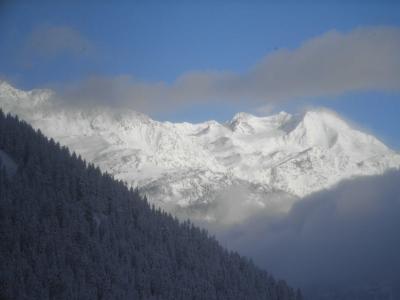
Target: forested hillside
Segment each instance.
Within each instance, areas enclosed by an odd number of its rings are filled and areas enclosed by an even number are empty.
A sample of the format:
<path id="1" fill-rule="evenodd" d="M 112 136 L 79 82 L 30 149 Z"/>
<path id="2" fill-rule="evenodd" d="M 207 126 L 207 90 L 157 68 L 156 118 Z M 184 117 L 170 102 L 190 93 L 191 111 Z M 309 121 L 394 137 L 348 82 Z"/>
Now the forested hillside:
<path id="1" fill-rule="evenodd" d="M 89 164 L 52 140 L 48 140 L 43 134 L 34 131 L 28 124 L 0 111 L 0 233 L 0 299 L 208 299 L 251 299 L 298 300 L 302 296 L 286 285 L 285 281 L 276 281 L 270 275 L 256 267 L 247 259 L 224 249 L 205 231 L 194 226 L 188 221 L 182 223 L 164 212 L 153 207 L 135 191 Z"/>

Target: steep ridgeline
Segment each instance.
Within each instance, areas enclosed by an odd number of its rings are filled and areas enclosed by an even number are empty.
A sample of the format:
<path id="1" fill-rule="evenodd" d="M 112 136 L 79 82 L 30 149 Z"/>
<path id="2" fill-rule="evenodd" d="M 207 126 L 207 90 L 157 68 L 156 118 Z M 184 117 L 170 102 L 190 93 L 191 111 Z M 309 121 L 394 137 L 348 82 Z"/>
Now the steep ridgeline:
<path id="1" fill-rule="evenodd" d="M 159 122 L 135 111 L 99 108 L 89 111 L 78 110 L 57 104 L 54 92 L 47 90 L 21 91 L 4 82 L 0 86 L 0 106 L 6 112 L 16 114 L 60 143 L 67 146 L 109 173 L 146 193 L 152 203 L 158 204 L 174 213 L 181 212 L 185 215 L 196 216 L 210 221 L 219 220 L 229 223 L 241 220 L 253 212 L 261 209 L 287 211 L 298 198 L 332 186 L 342 180 L 357 176 L 381 174 L 388 169 L 400 167 L 400 155 L 388 148 L 376 138 L 353 128 L 333 112 L 325 110 L 313 110 L 300 115 L 292 115 L 284 112 L 268 117 L 257 117 L 240 112 L 230 121 L 223 124 L 213 121 L 198 124 Z M 225 212 L 226 208 L 247 212 L 243 214 Z"/>
<path id="2" fill-rule="evenodd" d="M 0 111 L 0 299 L 178 299 L 247 299 L 296 300 L 301 299 L 300 292 L 296 293 L 282 281 L 275 281 L 270 275 L 254 266 L 249 260 L 224 249 L 204 231 L 194 226 L 188 221 L 181 223 L 166 213 L 151 206 L 134 191 L 92 165 L 88 164 L 65 148 L 32 129 L 27 123 L 19 121 L 16 117 L 6 116 Z"/>

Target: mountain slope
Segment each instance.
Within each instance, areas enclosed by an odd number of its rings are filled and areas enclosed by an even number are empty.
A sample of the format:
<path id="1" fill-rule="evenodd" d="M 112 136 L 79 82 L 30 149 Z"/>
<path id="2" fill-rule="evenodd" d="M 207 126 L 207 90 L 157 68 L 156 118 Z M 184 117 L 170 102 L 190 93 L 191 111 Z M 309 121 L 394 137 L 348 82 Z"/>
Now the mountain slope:
<path id="1" fill-rule="evenodd" d="M 300 115 L 292 115 L 284 112 L 268 117 L 257 117 L 244 113 L 239 113 L 230 121 L 223 124 L 213 121 L 198 124 L 158 122 L 134 111 L 99 108 L 89 111 L 63 107 L 53 101 L 54 92 L 36 90 L 28 92 L 18 90 L 3 82 L 0 86 L 0 105 L 7 112 L 17 114 L 47 135 L 66 145 L 87 159 L 134 187 L 138 186 L 151 200 L 170 210 L 212 220 L 220 218 L 215 213 L 215 206 L 239 191 L 244 200 L 237 204 L 251 210 L 268 209 L 287 211 L 297 198 L 332 186 L 341 180 L 356 176 L 380 174 L 386 170 L 400 166 L 400 155 L 389 149 L 376 138 L 353 128 L 333 112 L 324 109 L 310 111 Z"/>
<path id="2" fill-rule="evenodd" d="M 9 166 L 0 161 L 0 299 L 205 299 L 240 299 L 301 300 L 300 292 L 296 293 L 282 281 L 275 281 L 271 276 L 255 267 L 251 262 L 235 253 L 225 250 L 203 230 L 195 227 L 188 221 L 181 223 L 161 210 L 153 208 L 135 192 L 106 174 L 102 174 L 99 169 L 70 154 L 67 148 L 61 147 L 16 118 L 4 115 L 0 109 L 0 149 L 3 158 L 7 156 L 17 168 L 15 173 L 6 172 Z"/>

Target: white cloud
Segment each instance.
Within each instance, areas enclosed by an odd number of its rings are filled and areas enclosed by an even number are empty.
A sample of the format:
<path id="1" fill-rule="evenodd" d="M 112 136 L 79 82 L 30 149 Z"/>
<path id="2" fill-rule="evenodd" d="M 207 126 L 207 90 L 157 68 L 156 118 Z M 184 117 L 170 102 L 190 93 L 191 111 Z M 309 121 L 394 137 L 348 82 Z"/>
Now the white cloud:
<path id="1" fill-rule="evenodd" d="M 363 27 L 344 33 L 332 31 L 306 41 L 299 48 L 280 50 L 269 54 L 251 69 L 243 74 L 220 71 L 194 71 L 183 74 L 172 84 L 161 82 L 143 82 L 131 76 L 120 76 L 112 78 L 102 77 L 93 77 L 65 88 L 63 97 L 69 101 L 109 104 L 125 106 L 147 113 L 157 112 L 170 109 L 175 110 L 186 104 L 220 101 L 247 103 L 250 109 L 280 103 L 284 101 L 302 100 L 314 97 L 337 95 L 353 91 L 367 91 L 371 90 L 392 91 L 400 91 L 400 27 Z M 59 36 L 67 36 L 69 43 L 56 38 L 42 50 L 52 53 L 62 49 L 74 52 L 80 51 L 87 43 L 67 29 L 52 30 L 43 32 L 42 35 Z"/>
<path id="2" fill-rule="evenodd" d="M 249 93 L 253 92 L 255 97 L 271 101 L 340 94 L 351 91 L 368 90 L 400 90 L 400 84 L 400 32 L 400 28 L 380 27 L 370 27 L 366 28 L 360 28 L 347 33 L 332 31 L 321 36 L 307 41 L 299 48 L 292 50 L 282 50 L 268 56 L 251 71 L 246 75 L 237 80 Z"/>
<path id="3" fill-rule="evenodd" d="M 89 40 L 77 31 L 72 28 L 65 26 L 41 26 L 34 29 L 25 46 L 25 50 L 29 55 L 38 56 L 46 58 L 52 58 L 56 56 L 64 54 L 82 56 L 82 55 L 87 56 L 92 54 L 93 48 Z"/>

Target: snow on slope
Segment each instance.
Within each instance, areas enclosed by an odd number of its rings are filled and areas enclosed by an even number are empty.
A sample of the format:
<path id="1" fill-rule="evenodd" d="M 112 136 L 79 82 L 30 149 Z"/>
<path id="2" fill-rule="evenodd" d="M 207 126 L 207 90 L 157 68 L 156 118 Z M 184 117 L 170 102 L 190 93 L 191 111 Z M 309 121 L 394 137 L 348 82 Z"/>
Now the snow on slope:
<path id="1" fill-rule="evenodd" d="M 0 106 L 6 112 L 17 114 L 42 132 L 74 150 L 85 158 L 133 186 L 138 186 L 153 201 L 171 210 L 212 220 L 226 217 L 230 223 L 241 219 L 241 211 L 255 212 L 261 208 L 287 210 L 296 198 L 330 187 L 341 180 L 362 175 L 379 174 L 390 168 L 398 168 L 400 164 L 400 155 L 389 149 L 376 138 L 353 128 L 333 112 L 323 109 L 309 111 L 300 115 L 292 115 L 284 112 L 268 117 L 258 117 L 240 112 L 229 122 L 221 124 L 213 120 L 199 124 L 159 122 L 135 111 L 100 108 L 89 111 L 63 107 L 52 101 L 53 92 L 48 90 L 20 91 L 5 82 L 0 82 Z M 235 211 L 228 215 L 235 205 Z"/>

